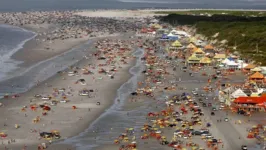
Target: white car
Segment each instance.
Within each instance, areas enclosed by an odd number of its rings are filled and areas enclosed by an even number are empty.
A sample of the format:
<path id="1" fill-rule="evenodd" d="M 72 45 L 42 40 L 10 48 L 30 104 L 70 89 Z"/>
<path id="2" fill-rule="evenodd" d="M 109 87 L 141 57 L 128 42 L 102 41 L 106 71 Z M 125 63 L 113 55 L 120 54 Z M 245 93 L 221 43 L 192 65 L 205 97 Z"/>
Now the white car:
<path id="1" fill-rule="evenodd" d="M 219 110 L 223 110 L 224 108 L 224 106 L 221 106 L 220 105 Z"/>
<path id="2" fill-rule="evenodd" d="M 42 97 L 42 100 L 49 100 L 51 98 L 47 97 Z"/>
<path id="3" fill-rule="evenodd" d="M 60 103 L 67 103 L 69 101 L 67 100 L 60 100 Z"/>
<path id="4" fill-rule="evenodd" d="M 158 130 L 154 133 L 161 134 L 163 132 L 159 130 Z"/>

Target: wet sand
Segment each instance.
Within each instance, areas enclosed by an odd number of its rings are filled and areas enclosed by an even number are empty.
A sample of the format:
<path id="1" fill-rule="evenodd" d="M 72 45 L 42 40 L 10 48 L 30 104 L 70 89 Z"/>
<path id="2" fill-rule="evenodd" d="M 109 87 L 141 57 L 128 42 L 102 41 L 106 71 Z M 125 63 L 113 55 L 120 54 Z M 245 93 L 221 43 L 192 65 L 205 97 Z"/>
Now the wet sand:
<path id="1" fill-rule="evenodd" d="M 43 39 L 47 39 L 45 35 L 40 35 L 40 33 L 49 32 L 53 31 L 56 27 L 56 25 L 49 24 L 39 25 L 34 25 L 29 25 L 21 26 L 21 27 L 34 32 L 37 33 L 37 36 L 24 44 L 23 48 L 16 52 L 11 58 L 23 62 L 20 66 L 21 67 L 28 67 L 37 63 L 43 61 L 60 54 L 69 50 L 76 46 L 80 45 L 86 42 L 90 39 L 88 36 L 86 37 L 76 39 L 56 40 L 51 41 L 53 42 L 47 41 L 43 41 Z"/>
<path id="2" fill-rule="evenodd" d="M 130 78 L 129 69 L 134 63 L 134 58 L 130 58 L 130 54 L 129 52 L 127 61 L 130 63 L 126 64 L 120 64 L 121 67 L 116 74 L 114 79 L 110 79 L 109 77 L 100 75 L 96 73 L 98 67 L 96 68 L 94 78 L 90 75 L 82 75 L 71 77 L 69 77 L 66 72 L 64 75 L 56 75 L 44 83 L 21 95 L 21 97 L 14 99 L 4 99 L 3 102 L 4 107 L 1 108 L 0 112 L 7 115 L 1 117 L 0 125 L 2 126 L 2 130 L 8 134 L 8 138 L 4 140 L 0 148 L 4 148 L 5 146 L 17 149 L 24 145 L 34 145 L 36 150 L 36 144 L 46 141 L 41 140 L 41 141 L 38 140 L 39 132 L 55 130 L 61 131 L 62 140 L 78 134 L 86 129 L 92 121 L 99 117 L 105 110 L 113 104 L 117 89 Z M 31 103 L 40 103 L 39 99 L 36 101 L 34 97 L 35 94 L 42 94 L 46 95 L 51 92 L 54 88 L 65 88 L 68 90 L 69 85 L 73 90 L 69 96 L 68 95 L 70 102 L 66 103 L 61 103 L 56 106 L 51 106 L 52 111 L 48 112 L 48 116 L 42 117 L 41 110 L 35 112 L 28 109 L 25 111 L 21 111 L 21 109 Z M 85 78 L 87 83 L 86 88 L 95 90 L 96 97 L 88 98 L 84 97 L 84 98 L 77 95 L 78 90 L 81 90 L 83 86 L 79 84 L 74 84 L 79 78 Z M 104 61 L 93 58 L 90 58 L 82 61 L 78 66 L 82 68 L 85 65 L 91 63 L 98 65 Z M 32 123 L 32 119 L 37 116 L 41 116 L 41 119 L 39 123 Z M 7 143 L 10 138 L 15 139 L 16 142 L 8 145 Z M 95 52 L 95 48 L 89 48 L 88 54 Z M 19 124 L 21 126 L 19 129 L 15 129 L 15 124 Z M 76 111 L 72 109 L 73 105 L 77 107 Z M 125 37 L 117 37 L 117 39 L 125 39 Z M 100 102 L 101 105 L 96 105 L 96 102 Z M 98 79 L 98 77 L 103 77 L 102 79 Z M 36 129 L 36 132 L 30 132 Z"/>

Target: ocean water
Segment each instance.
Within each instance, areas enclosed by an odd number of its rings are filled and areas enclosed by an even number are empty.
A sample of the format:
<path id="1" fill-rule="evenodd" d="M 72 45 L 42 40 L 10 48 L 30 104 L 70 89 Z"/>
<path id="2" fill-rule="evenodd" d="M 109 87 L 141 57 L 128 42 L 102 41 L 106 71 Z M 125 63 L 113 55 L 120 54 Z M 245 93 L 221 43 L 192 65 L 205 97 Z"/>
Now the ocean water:
<path id="1" fill-rule="evenodd" d="M 85 9 L 126 9 L 149 8 L 188 8 L 192 9 L 197 8 L 205 8 L 214 9 L 212 8 L 221 9 L 266 9 L 266 0 L 162 0 L 104 0 L 7 0 L 0 0 L 0 12 L 15 11 L 19 11 L 42 10 L 62 10 Z"/>
<path id="2" fill-rule="evenodd" d="M 16 27 L 7 25 L 0 24 L 0 81 L 6 80 L 8 76 L 7 77 L 7 73 L 11 72 L 16 69 L 17 69 L 17 65 L 21 63 L 21 62 L 14 60 L 13 61 L 10 57 L 16 52 L 23 47 L 24 43 L 31 39 L 35 37 L 36 35 L 34 32 L 28 31 L 21 28 Z"/>
<path id="3" fill-rule="evenodd" d="M 34 37 L 35 33 L 22 29 L 15 27 L 3 25 L 0 25 L 0 98 L 7 94 L 20 93 L 24 92 L 28 90 L 35 85 L 38 81 L 40 82 L 45 80 L 57 73 L 58 71 L 66 69 L 67 67 L 76 63 L 84 58 L 85 52 L 91 43 L 91 41 L 73 48 L 70 50 L 64 53 L 33 65 L 28 67 L 18 67 L 17 65 L 23 62 L 21 62 L 11 59 L 10 56 L 20 49 L 26 41 Z"/>

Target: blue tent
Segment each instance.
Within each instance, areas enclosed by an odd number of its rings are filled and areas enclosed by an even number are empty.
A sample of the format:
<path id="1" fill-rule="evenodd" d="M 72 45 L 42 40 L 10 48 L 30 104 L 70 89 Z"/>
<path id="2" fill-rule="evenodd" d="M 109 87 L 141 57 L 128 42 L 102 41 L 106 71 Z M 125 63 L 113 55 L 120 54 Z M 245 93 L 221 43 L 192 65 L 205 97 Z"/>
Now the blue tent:
<path id="1" fill-rule="evenodd" d="M 231 57 L 227 58 L 227 59 L 231 61 L 235 60 Z"/>
<path id="2" fill-rule="evenodd" d="M 160 39 L 161 40 L 168 40 L 169 39 L 167 35 L 165 34 L 164 33 Z"/>
<path id="3" fill-rule="evenodd" d="M 173 40 L 174 41 L 178 40 L 178 37 L 176 36 L 168 36 L 169 40 Z"/>

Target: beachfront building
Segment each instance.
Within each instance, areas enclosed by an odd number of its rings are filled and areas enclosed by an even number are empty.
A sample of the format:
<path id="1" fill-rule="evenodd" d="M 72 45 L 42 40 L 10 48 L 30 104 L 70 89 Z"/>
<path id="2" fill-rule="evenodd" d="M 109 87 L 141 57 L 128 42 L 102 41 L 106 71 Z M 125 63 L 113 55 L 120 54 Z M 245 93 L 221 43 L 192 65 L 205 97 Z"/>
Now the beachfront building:
<path id="1" fill-rule="evenodd" d="M 199 63 L 202 65 L 209 65 L 213 62 L 212 61 L 209 57 L 204 56 L 206 57 L 203 57 L 201 58 Z"/>
<path id="2" fill-rule="evenodd" d="M 177 40 L 174 42 L 173 42 L 169 48 L 171 50 L 173 50 L 178 49 L 182 47 L 182 44 Z"/>
<path id="3" fill-rule="evenodd" d="M 194 52 L 193 53 L 195 56 L 200 58 L 205 56 L 205 52 L 200 48 L 195 49 L 193 50 Z"/>
<path id="4" fill-rule="evenodd" d="M 226 105 L 231 106 L 231 105 L 234 101 L 236 98 L 241 97 L 247 97 L 247 94 L 241 89 L 240 88 L 235 90 L 235 92 L 233 88 L 230 87 L 224 90 L 225 91 L 220 91 L 220 93 L 219 98 L 220 102 L 224 102 Z"/>
<path id="5" fill-rule="evenodd" d="M 209 44 L 210 45 L 206 45 L 204 48 L 205 53 L 214 54 L 215 52 L 214 47 L 213 46 Z"/>
<path id="6" fill-rule="evenodd" d="M 256 66 L 253 64 L 249 64 L 243 68 L 244 70 L 242 71 L 246 72 L 250 72 L 252 68 L 253 70 Z"/>
<path id="7" fill-rule="evenodd" d="M 187 63 L 191 65 L 195 65 L 199 64 L 201 59 L 196 56 L 192 54 L 187 60 Z"/>
<path id="8" fill-rule="evenodd" d="M 234 100 L 234 107 L 238 109 L 245 109 L 250 111 L 251 110 L 258 110 L 256 111 L 260 110 L 265 109 L 266 97 L 262 97 L 262 96 L 260 97 L 238 97 L 238 98 Z"/>
<path id="9" fill-rule="evenodd" d="M 263 82 L 264 78 L 264 75 L 262 73 L 256 72 L 250 76 L 249 77 L 250 82 L 251 81 L 258 82 Z"/>
<path id="10" fill-rule="evenodd" d="M 251 72 L 261 72 L 262 70 L 258 67 L 254 67 L 256 68 L 251 69 Z"/>
<path id="11" fill-rule="evenodd" d="M 214 57 L 212 58 L 217 61 L 221 61 L 225 59 L 226 59 L 226 54 L 222 54 L 216 53 Z"/>
<path id="12" fill-rule="evenodd" d="M 190 50 L 194 50 L 192 49 L 197 48 L 193 43 L 189 43 L 191 44 L 188 44 L 186 48 Z"/>

